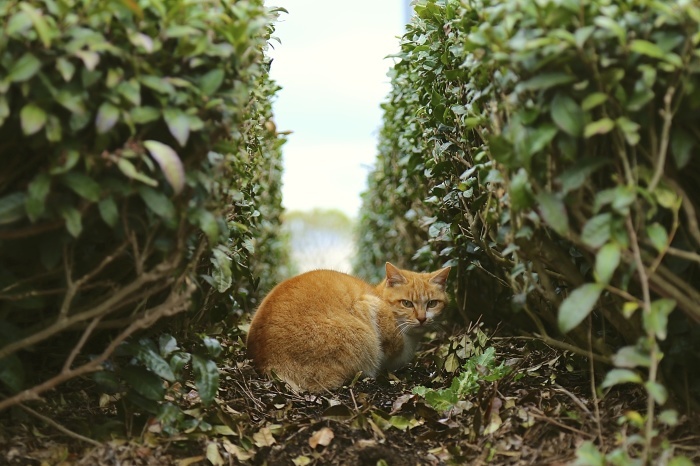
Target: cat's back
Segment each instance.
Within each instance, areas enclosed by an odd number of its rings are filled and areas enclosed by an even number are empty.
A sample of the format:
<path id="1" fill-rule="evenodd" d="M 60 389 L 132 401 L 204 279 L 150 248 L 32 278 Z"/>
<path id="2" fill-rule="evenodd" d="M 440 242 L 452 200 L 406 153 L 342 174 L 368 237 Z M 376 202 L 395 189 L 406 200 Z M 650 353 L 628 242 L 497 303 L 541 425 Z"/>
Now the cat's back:
<path id="1" fill-rule="evenodd" d="M 311 340 L 318 340 L 319 345 L 323 343 L 321 338 L 327 331 L 355 324 L 357 305 L 364 297 L 375 293 L 374 288 L 362 280 L 344 273 L 330 270 L 314 270 L 288 279 L 275 286 L 261 303 L 252 320 L 247 340 L 248 354 L 258 367 L 265 367 L 273 352 L 287 352 L 291 349 L 305 347 Z M 364 315 L 362 320 L 367 320 Z"/>
<path id="2" fill-rule="evenodd" d="M 315 312 L 330 312 L 351 304 L 365 294 L 373 292 L 373 287 L 362 280 L 344 273 L 331 270 L 314 270 L 293 277 L 282 282 L 272 289 L 262 302 L 254 318 L 262 318 L 269 313 L 283 318 L 285 311 L 294 314 L 302 313 L 306 315 Z"/>

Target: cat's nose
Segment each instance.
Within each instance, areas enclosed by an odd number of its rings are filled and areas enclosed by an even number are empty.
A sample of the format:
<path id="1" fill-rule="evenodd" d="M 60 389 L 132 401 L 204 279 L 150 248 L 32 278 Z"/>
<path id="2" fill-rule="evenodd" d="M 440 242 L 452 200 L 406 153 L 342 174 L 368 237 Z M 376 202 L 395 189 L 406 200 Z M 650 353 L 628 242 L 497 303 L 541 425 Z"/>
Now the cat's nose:
<path id="1" fill-rule="evenodd" d="M 419 324 L 422 325 L 424 324 L 426 320 L 426 316 L 418 316 L 417 315 L 416 320 L 418 320 Z"/>

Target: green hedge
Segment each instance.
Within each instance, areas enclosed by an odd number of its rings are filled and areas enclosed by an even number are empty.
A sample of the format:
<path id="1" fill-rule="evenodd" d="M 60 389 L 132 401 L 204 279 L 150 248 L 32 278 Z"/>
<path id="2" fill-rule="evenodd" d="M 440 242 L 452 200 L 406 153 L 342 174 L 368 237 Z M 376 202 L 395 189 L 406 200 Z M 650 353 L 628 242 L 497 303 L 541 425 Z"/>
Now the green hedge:
<path id="1" fill-rule="evenodd" d="M 649 396 L 661 405 L 666 398 L 655 391 L 656 365 L 666 351 L 666 384 L 681 386 L 677 364 L 687 364 L 697 354 L 700 314 L 700 232 L 696 218 L 700 209 L 700 48 L 700 9 L 697 2 L 478 0 L 468 2 L 420 0 L 415 5 L 416 14 L 401 41 L 401 50 L 392 75 L 393 88 L 385 105 L 376 170 L 370 174 L 362 211 L 357 272 L 376 279 L 386 259 L 427 270 L 451 263 L 458 314 L 466 321 L 478 318 L 503 324 L 518 332 L 535 332 L 550 342 L 562 341 L 586 355 L 591 328 L 593 352 L 599 360 L 615 362 L 620 368 L 607 383 L 640 380 L 638 373 L 648 373 Z M 700 395 L 698 374 L 686 373 L 686 386 L 677 391 Z"/>
<path id="2" fill-rule="evenodd" d="M 272 125 L 270 100 L 278 88 L 268 78 L 264 54 L 275 14 L 257 0 L 191 2 L 183 0 L 90 1 L 74 0 L 32 1 L 0 1 L 0 176 L 0 383 L 0 407 L 34 397 L 72 377 L 97 370 L 120 342 L 163 317 L 190 310 L 211 321 L 233 311 L 253 308 L 260 277 L 270 286 L 285 263 L 285 252 L 279 236 L 281 139 Z M 111 332 L 106 346 L 103 330 Z"/>

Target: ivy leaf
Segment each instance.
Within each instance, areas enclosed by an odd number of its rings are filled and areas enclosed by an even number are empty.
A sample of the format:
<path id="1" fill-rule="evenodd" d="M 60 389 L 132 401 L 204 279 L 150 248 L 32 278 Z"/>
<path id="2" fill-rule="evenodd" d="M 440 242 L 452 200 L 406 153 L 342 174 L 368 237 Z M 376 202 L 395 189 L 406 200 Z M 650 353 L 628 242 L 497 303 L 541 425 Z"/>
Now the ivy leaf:
<path id="1" fill-rule="evenodd" d="M 219 384 L 219 374 L 218 369 L 214 361 L 209 360 L 193 354 L 192 358 L 192 362 L 195 375 L 195 384 L 199 393 L 202 402 L 205 406 L 210 404 L 215 399 Z"/>
<path id="2" fill-rule="evenodd" d="M 585 122 L 583 112 L 580 106 L 570 97 L 562 93 L 557 93 L 551 103 L 551 115 L 554 122 L 557 126 L 565 132 L 573 136 L 577 137 L 581 135 Z"/>
<path id="3" fill-rule="evenodd" d="M 602 285 L 595 283 L 589 283 L 583 285 L 571 292 L 567 298 L 560 304 L 558 315 L 558 324 L 559 328 L 562 333 L 567 333 L 577 326 L 589 315 L 596 303 L 603 289 Z"/>
<path id="4" fill-rule="evenodd" d="M 184 168 L 180 159 L 175 151 L 167 145 L 155 140 L 148 140 L 143 143 L 151 155 L 159 165 L 166 179 L 177 195 L 183 190 L 185 183 L 185 179 Z"/>
<path id="5" fill-rule="evenodd" d="M 44 127 L 47 119 L 47 114 L 42 108 L 34 104 L 26 104 L 20 112 L 20 118 L 22 130 L 24 135 L 28 136 L 36 133 Z"/>

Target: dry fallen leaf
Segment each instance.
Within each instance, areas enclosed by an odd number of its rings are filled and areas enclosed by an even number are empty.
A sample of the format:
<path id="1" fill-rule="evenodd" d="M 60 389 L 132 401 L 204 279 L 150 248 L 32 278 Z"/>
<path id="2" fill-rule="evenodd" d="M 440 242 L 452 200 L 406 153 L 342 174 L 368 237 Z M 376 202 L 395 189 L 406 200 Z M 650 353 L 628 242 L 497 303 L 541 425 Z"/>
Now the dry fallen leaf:
<path id="1" fill-rule="evenodd" d="M 309 444 L 313 449 L 318 445 L 326 446 L 330 444 L 334 437 L 334 433 L 329 427 L 324 427 L 319 430 L 313 433 L 309 440 Z"/>
<path id="2" fill-rule="evenodd" d="M 214 442 L 208 442 L 206 449 L 206 458 L 210 461 L 212 465 L 217 466 L 223 466 L 225 463 L 219 451 L 217 444 Z"/>
<path id="3" fill-rule="evenodd" d="M 270 446 L 277 442 L 276 441 L 273 436 L 273 435 L 268 427 L 262 427 L 257 433 L 253 434 L 253 439 L 256 446 L 261 447 Z"/>

